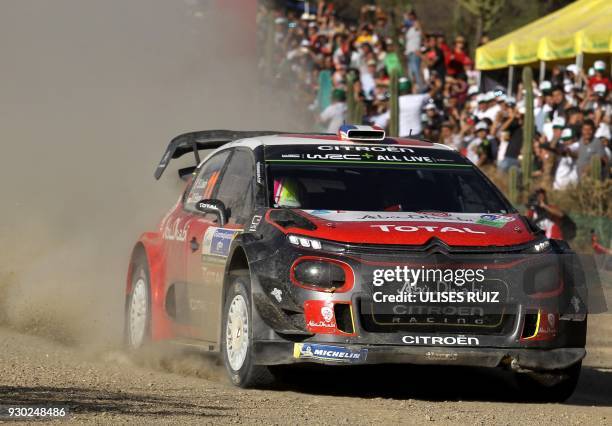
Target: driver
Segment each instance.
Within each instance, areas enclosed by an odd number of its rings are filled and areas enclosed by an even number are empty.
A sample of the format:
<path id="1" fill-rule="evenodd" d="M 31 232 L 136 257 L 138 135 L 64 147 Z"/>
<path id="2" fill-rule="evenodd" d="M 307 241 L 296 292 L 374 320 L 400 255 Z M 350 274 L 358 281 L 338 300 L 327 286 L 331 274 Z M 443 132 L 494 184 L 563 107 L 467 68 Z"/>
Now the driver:
<path id="1" fill-rule="evenodd" d="M 274 180 L 274 207 L 301 208 L 301 194 L 299 182 L 294 178 L 288 177 L 282 177 Z"/>

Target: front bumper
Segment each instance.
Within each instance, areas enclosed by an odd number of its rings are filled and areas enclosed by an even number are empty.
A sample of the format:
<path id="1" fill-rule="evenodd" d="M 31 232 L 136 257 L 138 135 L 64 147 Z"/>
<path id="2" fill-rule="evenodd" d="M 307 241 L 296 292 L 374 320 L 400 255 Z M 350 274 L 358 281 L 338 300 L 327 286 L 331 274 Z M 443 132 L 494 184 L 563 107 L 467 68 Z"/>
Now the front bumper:
<path id="1" fill-rule="evenodd" d="M 276 365 L 308 362 L 329 365 L 380 364 L 393 364 L 446 365 L 484 367 L 492 368 L 505 367 L 515 370 L 546 371 L 563 369 L 575 364 L 585 357 L 587 351 L 582 348 L 533 349 L 450 347 L 421 346 L 417 347 L 380 345 L 332 345 L 328 343 L 300 343 L 269 341 L 260 341 L 254 343 L 254 352 L 259 365 Z M 309 355 L 304 356 L 304 345 L 310 345 Z M 323 351 L 317 355 L 318 348 Z"/>
<path id="2" fill-rule="evenodd" d="M 571 264 L 571 256 L 546 255 L 530 256 L 510 254 L 441 254 L 389 252 L 381 253 L 378 248 L 372 252 L 340 255 L 321 252 L 318 256 L 345 262 L 352 268 L 354 280 L 352 289 L 342 292 L 326 293 L 301 287 L 288 282 L 289 267 L 297 257 L 312 255 L 288 250 L 273 258 L 251 263 L 254 306 L 254 334 L 256 363 L 266 365 L 312 362 L 326 364 L 362 363 L 367 364 L 401 363 L 414 364 L 443 364 L 465 366 L 508 367 L 517 370 L 554 370 L 566 368 L 580 361 L 585 355 L 586 325 L 585 295 L 577 290 L 586 288 Z M 486 291 L 499 290 L 503 304 L 489 305 L 500 321 L 491 323 L 476 320 L 487 321 L 489 309 L 481 313 L 440 311 L 448 304 L 430 304 L 439 308 L 437 313 L 427 314 L 427 318 L 413 314 L 404 315 L 399 311 L 390 317 L 374 317 L 375 311 L 369 309 L 376 288 L 373 284 L 374 269 L 389 269 L 398 265 L 408 265 L 412 268 L 443 268 L 486 269 Z M 535 293 L 529 289 L 537 281 L 556 283 L 555 291 Z M 536 279 L 536 273 L 551 265 L 558 265 L 560 280 L 554 275 Z M 334 316 L 328 322 L 322 314 L 325 309 Z M 338 356 L 318 356 L 313 351 L 317 350 Z M 404 302 L 394 305 L 405 310 L 412 305 Z M 462 304 L 451 305 L 462 309 Z M 306 353 L 308 347 L 314 350 Z"/>

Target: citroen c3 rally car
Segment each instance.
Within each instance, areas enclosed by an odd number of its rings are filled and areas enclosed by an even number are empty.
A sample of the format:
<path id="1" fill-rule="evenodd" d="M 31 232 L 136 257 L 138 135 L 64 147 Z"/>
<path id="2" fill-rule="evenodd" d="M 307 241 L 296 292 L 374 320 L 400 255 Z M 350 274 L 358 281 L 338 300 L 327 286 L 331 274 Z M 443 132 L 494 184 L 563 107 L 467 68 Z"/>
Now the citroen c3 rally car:
<path id="1" fill-rule="evenodd" d="M 266 132 L 203 131 L 181 135 L 171 141 L 154 175 L 159 179 L 171 160 L 192 153 L 198 165 L 178 171 L 188 182 L 184 193 L 162 220 L 157 230 L 143 234 L 133 249 L 126 287 L 126 340 L 135 349 L 149 341 L 169 341 L 220 353 L 234 385 L 255 386 L 270 379 L 277 365 L 305 362 L 327 364 L 399 363 L 469 365 L 507 368 L 515 372 L 519 388 L 538 399 L 563 400 L 573 392 L 585 352 L 586 314 L 584 286 L 572 252 L 564 242 L 546 239 L 540 230 L 518 212 L 473 164 L 446 146 L 418 140 L 386 137 L 382 129 L 364 126 L 343 126 L 337 135 Z M 202 162 L 198 151 L 214 149 Z"/>

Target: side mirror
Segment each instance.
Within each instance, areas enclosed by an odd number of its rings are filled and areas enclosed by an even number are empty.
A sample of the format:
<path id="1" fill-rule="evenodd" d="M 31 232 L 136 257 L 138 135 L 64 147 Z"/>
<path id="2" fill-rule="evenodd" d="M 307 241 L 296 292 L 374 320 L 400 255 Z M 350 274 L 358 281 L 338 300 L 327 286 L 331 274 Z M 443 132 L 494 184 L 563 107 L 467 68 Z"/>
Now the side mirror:
<path id="1" fill-rule="evenodd" d="M 193 175 L 193 174 L 196 169 L 195 165 L 191 167 L 188 167 L 180 169 L 178 171 L 179 176 L 181 180 L 185 181 L 189 181 L 189 180 Z"/>
<path id="2" fill-rule="evenodd" d="M 227 209 L 222 201 L 215 199 L 204 199 L 206 200 L 201 200 L 196 203 L 195 208 L 200 212 L 207 214 L 213 214 L 217 216 L 221 227 L 227 223 L 228 215 Z"/>

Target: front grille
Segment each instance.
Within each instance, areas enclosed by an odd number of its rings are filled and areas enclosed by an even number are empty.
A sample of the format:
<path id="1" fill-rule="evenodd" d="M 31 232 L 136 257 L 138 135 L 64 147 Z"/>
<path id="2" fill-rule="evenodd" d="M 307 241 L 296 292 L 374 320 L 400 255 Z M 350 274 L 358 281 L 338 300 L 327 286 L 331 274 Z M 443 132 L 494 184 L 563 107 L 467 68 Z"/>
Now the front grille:
<path id="1" fill-rule="evenodd" d="M 435 308 L 427 313 L 410 312 L 398 314 L 377 314 L 367 309 L 368 303 L 362 303 L 359 315 L 361 326 L 367 332 L 385 333 L 404 332 L 413 332 L 432 333 L 436 332 L 466 334 L 493 335 L 507 334 L 511 332 L 515 323 L 516 316 L 512 313 L 510 307 L 506 307 L 504 313 L 483 313 L 480 309 L 471 307 L 453 307 L 447 310 L 441 309 L 439 314 Z"/>
<path id="2" fill-rule="evenodd" d="M 509 304 L 509 287 L 502 279 L 490 279 L 471 287 L 472 291 L 493 292 L 498 293 L 498 303 L 445 303 L 441 302 L 431 303 L 418 302 L 414 303 L 405 302 L 385 303 L 373 303 L 373 296 L 364 296 L 360 298 L 359 307 L 359 317 L 363 329 L 369 332 L 385 333 L 404 331 L 429 333 L 434 332 L 443 332 L 465 334 L 506 334 L 511 332 L 515 323 L 516 304 Z M 399 295 L 402 291 L 401 282 L 376 288 L 371 284 L 365 286 L 373 292 L 386 288 L 385 294 Z M 441 288 L 440 283 L 428 282 L 416 284 L 419 289 L 427 293 L 437 294 Z"/>

